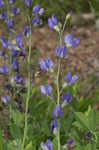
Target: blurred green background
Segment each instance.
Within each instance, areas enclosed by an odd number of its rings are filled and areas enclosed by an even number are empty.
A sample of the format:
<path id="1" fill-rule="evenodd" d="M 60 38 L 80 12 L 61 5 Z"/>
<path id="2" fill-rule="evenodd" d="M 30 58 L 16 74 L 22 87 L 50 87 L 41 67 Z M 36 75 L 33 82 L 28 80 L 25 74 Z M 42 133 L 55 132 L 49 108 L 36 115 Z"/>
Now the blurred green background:
<path id="1" fill-rule="evenodd" d="M 48 17 L 50 15 L 54 12 L 60 19 L 64 18 L 65 14 L 72 10 L 74 14 L 75 13 L 78 13 L 76 14 L 82 13 L 86 13 L 94 11 L 95 15 L 98 15 L 99 13 L 99 0 L 37 0 L 35 1 L 40 1 L 41 5 L 47 10 L 46 16 Z"/>

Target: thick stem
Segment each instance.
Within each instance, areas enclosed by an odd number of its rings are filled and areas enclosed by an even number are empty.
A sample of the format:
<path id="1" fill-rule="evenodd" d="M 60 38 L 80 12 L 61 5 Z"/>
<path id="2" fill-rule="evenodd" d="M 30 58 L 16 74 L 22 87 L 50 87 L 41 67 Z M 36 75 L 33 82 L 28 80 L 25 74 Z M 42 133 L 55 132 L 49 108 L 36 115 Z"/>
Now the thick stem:
<path id="1" fill-rule="evenodd" d="M 32 42 L 32 31 L 31 27 L 32 29 L 31 24 L 31 19 L 29 18 L 30 29 L 30 33 L 29 44 L 29 48 L 28 61 L 27 59 L 28 65 L 28 82 L 27 80 L 28 84 L 27 82 L 28 88 L 26 102 L 26 106 L 25 117 L 25 121 L 24 134 L 22 145 L 22 146 L 21 150 L 25 149 L 24 148 L 26 138 L 27 134 L 28 124 L 28 108 L 30 96 L 30 87 L 31 81 L 30 77 L 31 75 L 30 66 L 31 60 L 30 55 L 31 57 Z"/>

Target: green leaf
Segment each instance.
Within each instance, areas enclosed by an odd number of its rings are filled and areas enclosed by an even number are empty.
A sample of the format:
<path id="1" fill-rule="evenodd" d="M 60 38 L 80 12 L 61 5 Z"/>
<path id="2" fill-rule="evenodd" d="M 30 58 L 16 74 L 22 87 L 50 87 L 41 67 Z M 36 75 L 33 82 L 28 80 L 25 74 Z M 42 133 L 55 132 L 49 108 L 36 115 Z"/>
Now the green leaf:
<path id="1" fill-rule="evenodd" d="M 96 127 L 96 114 L 94 109 L 91 109 L 88 114 L 88 118 L 89 124 L 91 130 L 94 131 Z"/>
<path id="2" fill-rule="evenodd" d="M 88 123 L 88 118 L 81 112 L 75 112 L 74 115 L 75 113 L 75 117 L 77 121 L 79 121 L 80 124 L 85 128 L 89 130 L 90 130 L 89 121 Z"/>
<path id="3" fill-rule="evenodd" d="M 12 120 L 13 118 L 14 124 L 15 124 L 19 127 L 22 127 L 24 120 L 24 114 L 20 113 L 22 112 L 12 110 L 11 114 L 12 116 Z"/>
<path id="4" fill-rule="evenodd" d="M 33 147 L 32 142 L 31 140 L 30 143 L 26 145 L 25 150 L 32 150 L 32 145 Z"/>
<path id="5" fill-rule="evenodd" d="M 76 147 L 75 150 L 84 150 L 82 146 L 81 147 L 80 143 L 76 143 Z"/>

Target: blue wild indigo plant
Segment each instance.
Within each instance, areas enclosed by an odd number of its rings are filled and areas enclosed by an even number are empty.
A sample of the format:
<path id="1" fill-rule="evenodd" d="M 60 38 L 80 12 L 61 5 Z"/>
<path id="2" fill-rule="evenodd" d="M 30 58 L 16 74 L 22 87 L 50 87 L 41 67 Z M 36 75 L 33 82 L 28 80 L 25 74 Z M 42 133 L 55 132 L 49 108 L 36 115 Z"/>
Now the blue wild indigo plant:
<path id="1" fill-rule="evenodd" d="M 91 150 L 98 150 L 99 146 L 99 140 L 97 124 L 99 124 L 99 119 L 95 119 L 99 114 L 99 112 L 93 109 L 90 100 L 81 98 L 77 101 L 77 89 L 79 77 L 75 74 L 73 75 L 70 71 L 66 73 L 63 80 L 62 69 L 62 65 L 64 58 L 66 58 L 69 52 L 69 50 L 74 48 L 80 43 L 80 39 L 76 37 L 72 34 L 67 34 L 64 38 L 64 32 L 66 25 L 68 21 L 72 16 L 72 12 L 69 12 L 66 16 L 64 24 L 62 25 L 54 13 L 52 15 L 48 20 L 48 25 L 51 30 L 55 30 L 58 35 L 59 43 L 55 51 L 57 59 L 57 68 L 56 68 L 53 60 L 49 56 L 44 59 L 39 61 L 38 64 L 41 70 L 44 74 L 49 73 L 53 78 L 53 87 L 51 83 L 41 80 L 39 85 L 35 83 L 36 77 L 38 73 L 32 67 L 32 45 L 33 47 L 32 38 L 32 32 L 35 27 L 42 25 L 43 22 L 41 18 L 45 10 L 37 3 L 40 1 L 32 0 L 24 0 L 24 7 L 27 21 L 27 25 L 26 25 L 21 33 L 17 33 L 16 22 L 14 18 L 15 17 L 17 21 L 17 16 L 22 13 L 20 8 L 16 6 L 16 0 L 0 0 L 0 21 L 2 21 L 4 25 L 6 25 L 7 36 L 3 35 L 0 37 L 0 41 L 3 50 L 0 51 L 0 56 L 6 60 L 4 65 L 0 67 L 0 73 L 2 76 L 5 75 L 7 79 L 4 84 L 4 95 L 1 96 L 1 101 L 4 107 L 8 107 L 8 119 L 9 135 L 8 144 L 3 138 L 3 134 L 0 129 L 0 137 L 1 141 L 0 148 L 2 150 L 43 150 Z M 21 71 L 21 63 L 23 63 L 22 67 L 26 66 L 25 69 L 25 75 Z M 26 51 L 25 41 L 28 45 L 28 49 Z M 33 66 L 35 63 L 33 60 Z"/>

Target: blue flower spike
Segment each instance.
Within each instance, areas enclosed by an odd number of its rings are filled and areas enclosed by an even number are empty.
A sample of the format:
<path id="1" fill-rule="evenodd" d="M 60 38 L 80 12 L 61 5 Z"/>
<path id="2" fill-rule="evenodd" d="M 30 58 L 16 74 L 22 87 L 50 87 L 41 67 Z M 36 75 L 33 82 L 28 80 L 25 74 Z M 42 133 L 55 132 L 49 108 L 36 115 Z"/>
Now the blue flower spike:
<path id="1" fill-rule="evenodd" d="M 79 38 L 75 38 L 73 34 L 69 34 L 65 36 L 64 41 L 64 42 L 68 48 L 73 48 L 77 46 L 79 44 L 80 40 Z"/>
<path id="2" fill-rule="evenodd" d="M 41 85 L 40 88 L 41 93 L 48 96 L 51 96 L 52 92 L 52 87 L 48 84 L 44 85 Z"/>
<path id="3" fill-rule="evenodd" d="M 65 93 L 62 97 L 61 99 L 62 103 L 62 107 L 63 107 L 67 104 L 71 104 L 73 99 L 73 97 L 69 94 L 71 93 Z"/>
<path id="4" fill-rule="evenodd" d="M 61 106 L 56 106 L 54 109 L 52 115 L 53 113 L 53 117 L 57 118 L 61 118 L 63 115 L 63 111 Z"/>
<path id="5" fill-rule="evenodd" d="M 5 2 L 4 4 L 4 0 L 0 0 L 0 8 L 4 8 Z"/>
<path id="6" fill-rule="evenodd" d="M 52 141 L 48 139 L 45 144 L 42 140 L 41 144 L 41 148 L 44 150 L 53 150 L 53 145 Z"/>
<path id="7" fill-rule="evenodd" d="M 33 5 L 33 1 L 31 0 L 25 0 L 24 3 L 26 7 L 31 7 Z"/>
<path id="8" fill-rule="evenodd" d="M 5 95 L 7 96 L 1 96 L 1 101 L 5 104 L 10 103 L 11 99 L 9 95 Z"/>
<path id="9" fill-rule="evenodd" d="M 65 46 L 57 46 L 56 49 L 56 56 L 57 56 L 61 58 L 65 57 L 67 54 L 67 47 Z"/>
<path id="10" fill-rule="evenodd" d="M 40 8 L 40 5 L 38 3 L 35 7 L 34 5 L 32 12 L 35 14 L 37 14 L 41 16 L 44 12 L 44 8 Z"/>
<path id="11" fill-rule="evenodd" d="M 79 76 L 75 75 L 72 76 L 71 72 L 68 72 L 66 76 L 65 75 L 65 80 L 67 84 L 73 84 L 77 81 L 78 77 Z"/>
<path id="12" fill-rule="evenodd" d="M 42 70 L 46 71 L 50 70 L 53 66 L 53 61 L 49 58 L 45 58 L 45 61 L 41 60 L 39 61 L 40 67 Z"/>
<path id="13" fill-rule="evenodd" d="M 51 18 L 48 19 L 48 24 L 49 28 L 53 30 L 53 29 L 57 31 L 58 33 L 60 31 L 60 27 L 61 27 L 59 22 L 58 19 L 54 13 L 53 13 L 51 17 Z"/>

